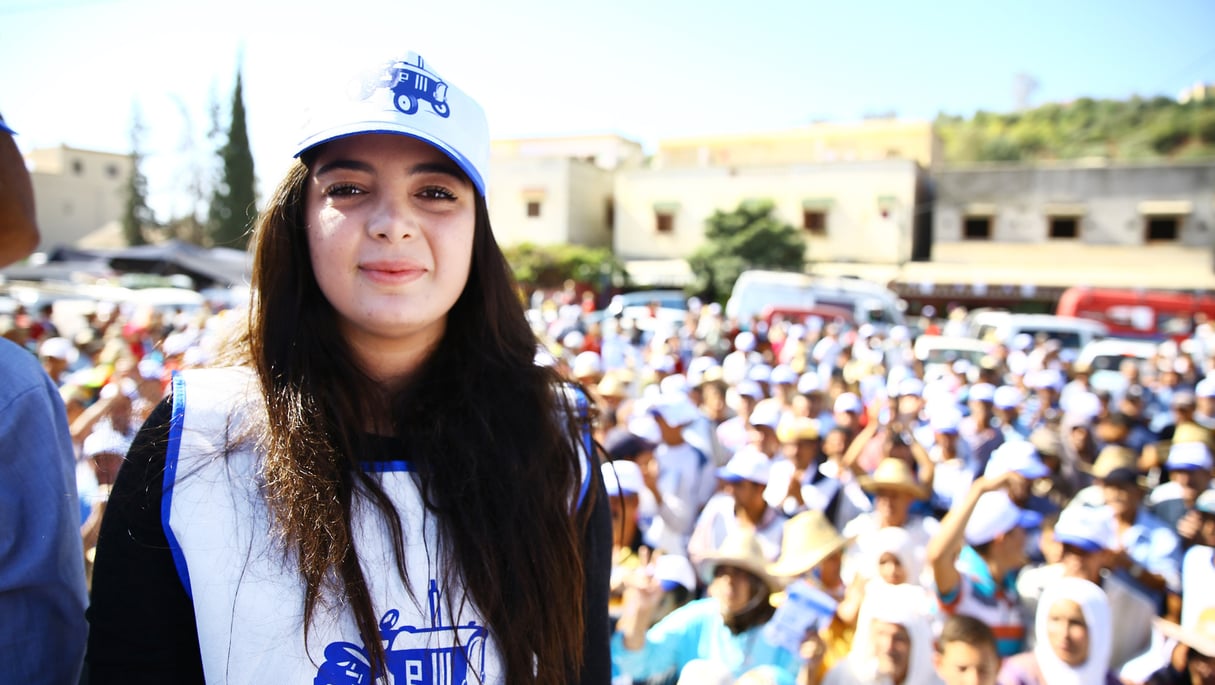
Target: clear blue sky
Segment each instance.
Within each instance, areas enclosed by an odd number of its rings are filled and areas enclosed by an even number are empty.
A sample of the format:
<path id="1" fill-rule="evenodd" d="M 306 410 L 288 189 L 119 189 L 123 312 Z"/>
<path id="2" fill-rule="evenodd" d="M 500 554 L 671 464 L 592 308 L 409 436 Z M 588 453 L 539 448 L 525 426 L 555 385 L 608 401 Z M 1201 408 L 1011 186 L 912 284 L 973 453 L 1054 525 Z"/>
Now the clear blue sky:
<path id="1" fill-rule="evenodd" d="M 1038 85 L 1029 98 L 1030 105 L 1085 97 L 1173 96 L 1196 81 L 1215 82 L 1215 3 L 1208 0 L 962 2 L 890 2 L 618 0 L 590 3 L 573 0 L 282 0 L 217 0 L 189 3 L 166 0 L 0 0 L 0 111 L 15 130 L 22 150 L 59 145 L 128 152 L 133 108 L 138 103 L 147 130 L 143 145 L 154 205 L 163 216 L 182 207 L 172 198 L 200 162 L 211 102 L 218 102 L 226 118 L 239 57 L 242 53 L 248 126 L 263 199 L 285 169 L 299 114 L 299 93 L 326 68 L 310 60 L 319 44 L 378 54 L 399 46 L 418 50 L 441 75 L 482 101 L 495 138 L 614 132 L 651 146 L 663 137 L 778 129 L 818 120 L 855 120 L 869 113 L 893 111 L 906 120 L 1014 109 L 1017 74 L 1031 75 Z"/>

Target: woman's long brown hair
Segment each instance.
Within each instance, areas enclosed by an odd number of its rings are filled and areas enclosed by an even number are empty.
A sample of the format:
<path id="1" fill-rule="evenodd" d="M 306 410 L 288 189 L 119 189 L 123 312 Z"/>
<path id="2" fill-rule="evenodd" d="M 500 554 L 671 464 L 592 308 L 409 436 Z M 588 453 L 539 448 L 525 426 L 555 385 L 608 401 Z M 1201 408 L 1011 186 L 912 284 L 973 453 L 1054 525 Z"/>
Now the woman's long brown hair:
<path id="1" fill-rule="evenodd" d="M 351 535 L 355 497 L 368 501 L 385 521 L 396 550 L 398 573 L 407 576 L 399 515 L 375 479 L 361 471 L 356 461 L 367 432 L 367 416 L 380 416 L 376 431 L 388 430 L 404 440 L 428 511 L 439 523 L 447 587 L 462 587 L 484 618 L 510 683 L 563 684 L 582 667 L 585 625 L 584 574 L 580 543 L 591 505 L 572 511 L 580 481 L 577 420 L 553 370 L 535 365 L 536 340 L 526 320 L 510 270 L 492 234 L 484 197 L 478 196 L 471 276 L 449 316 L 443 339 L 405 390 L 388 396 L 355 363 L 338 330 L 335 312 L 320 292 L 312 271 L 305 230 L 307 166 L 298 162 L 281 183 L 260 220 L 254 239 L 254 297 L 245 344 L 264 391 L 268 426 L 264 440 L 264 488 L 274 527 L 305 581 L 304 612 L 306 631 L 319 605 L 349 603 L 376 674 L 387 672 L 378 620 Z M 460 609 L 448 605 L 447 617 Z"/>

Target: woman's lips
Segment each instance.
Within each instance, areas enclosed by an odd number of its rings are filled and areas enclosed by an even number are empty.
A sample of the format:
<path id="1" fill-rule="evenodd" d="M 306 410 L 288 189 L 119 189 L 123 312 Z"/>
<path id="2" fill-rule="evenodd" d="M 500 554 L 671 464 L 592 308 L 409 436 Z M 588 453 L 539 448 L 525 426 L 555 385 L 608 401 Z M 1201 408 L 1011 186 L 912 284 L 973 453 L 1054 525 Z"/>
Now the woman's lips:
<path id="1" fill-rule="evenodd" d="M 426 269 L 420 265 L 412 262 L 382 261 L 360 263 L 359 270 L 364 276 L 374 282 L 389 285 L 396 285 L 408 283 L 418 279 L 426 273 Z"/>

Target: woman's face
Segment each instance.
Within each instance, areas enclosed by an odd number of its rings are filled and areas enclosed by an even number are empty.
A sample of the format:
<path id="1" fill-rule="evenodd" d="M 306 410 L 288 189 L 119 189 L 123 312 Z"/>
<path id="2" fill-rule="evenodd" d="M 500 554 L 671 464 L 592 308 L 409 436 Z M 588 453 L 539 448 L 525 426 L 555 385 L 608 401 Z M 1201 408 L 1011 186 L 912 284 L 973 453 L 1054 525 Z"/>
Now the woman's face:
<path id="1" fill-rule="evenodd" d="M 476 189 L 445 154 L 424 142 L 401 135 L 367 134 L 339 139 L 323 145 L 312 164 L 307 185 L 307 235 L 312 265 L 319 288 L 337 312 L 342 333 L 361 358 L 382 359 L 383 350 L 401 350 L 400 344 L 409 341 L 408 351 L 427 351 L 443 336 L 447 313 L 461 294 L 469 275 L 475 223 Z"/>
<path id="2" fill-rule="evenodd" d="M 1089 634 L 1082 610 L 1076 602 L 1064 599 L 1056 602 L 1049 610 L 1047 632 L 1049 643 L 1056 656 L 1069 666 L 1078 667 L 1087 660 L 1089 649 Z"/>
<path id="3" fill-rule="evenodd" d="M 747 571 L 727 565 L 719 565 L 715 570 L 713 579 L 707 593 L 718 600 L 723 615 L 730 616 L 737 615 L 747 608 L 757 592 L 757 583 L 753 576 Z"/>
<path id="4" fill-rule="evenodd" d="M 884 581 L 891 584 L 901 584 L 907 582 L 907 572 L 897 555 L 891 552 L 884 552 L 879 560 L 879 574 Z"/>

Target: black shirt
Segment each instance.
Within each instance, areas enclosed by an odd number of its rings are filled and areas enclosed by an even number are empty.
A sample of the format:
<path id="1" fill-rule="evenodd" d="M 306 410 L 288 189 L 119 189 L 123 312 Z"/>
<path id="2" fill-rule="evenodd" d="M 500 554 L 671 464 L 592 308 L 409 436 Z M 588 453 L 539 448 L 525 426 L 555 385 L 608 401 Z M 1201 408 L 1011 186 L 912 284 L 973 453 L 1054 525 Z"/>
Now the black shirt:
<path id="1" fill-rule="evenodd" d="M 156 407 L 135 439 L 116 480 L 101 527 L 93 576 L 94 589 L 87 615 L 90 625 L 86 662 L 90 685 L 117 683 L 128 685 L 172 683 L 184 685 L 205 682 L 192 601 L 182 585 L 162 526 L 161 509 L 164 470 L 172 406 L 167 398 Z M 598 468 L 591 473 L 598 493 L 582 543 L 586 569 L 587 607 L 584 667 L 578 682 L 588 685 L 608 684 L 611 676 L 609 642 L 608 593 L 612 543 L 610 515 Z M 372 449 L 376 454 L 402 454 L 399 444 L 395 449 Z M 359 461 L 376 461 L 374 453 Z"/>

